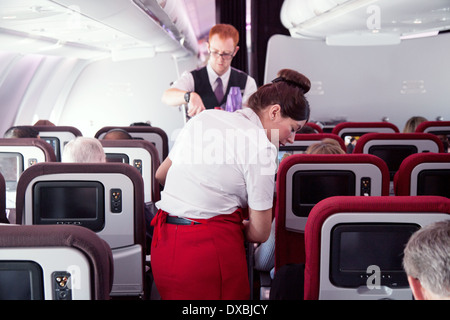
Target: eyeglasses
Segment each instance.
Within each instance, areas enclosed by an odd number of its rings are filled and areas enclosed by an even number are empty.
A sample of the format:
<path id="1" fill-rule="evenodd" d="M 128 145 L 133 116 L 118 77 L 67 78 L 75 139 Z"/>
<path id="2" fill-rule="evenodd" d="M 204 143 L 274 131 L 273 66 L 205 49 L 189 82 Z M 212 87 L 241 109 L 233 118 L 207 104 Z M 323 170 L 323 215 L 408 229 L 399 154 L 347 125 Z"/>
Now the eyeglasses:
<path id="1" fill-rule="evenodd" d="M 217 58 L 221 57 L 225 60 L 231 60 L 234 56 L 234 51 L 231 53 L 220 53 L 217 51 L 209 51 L 209 54 L 213 56 L 217 59 Z"/>

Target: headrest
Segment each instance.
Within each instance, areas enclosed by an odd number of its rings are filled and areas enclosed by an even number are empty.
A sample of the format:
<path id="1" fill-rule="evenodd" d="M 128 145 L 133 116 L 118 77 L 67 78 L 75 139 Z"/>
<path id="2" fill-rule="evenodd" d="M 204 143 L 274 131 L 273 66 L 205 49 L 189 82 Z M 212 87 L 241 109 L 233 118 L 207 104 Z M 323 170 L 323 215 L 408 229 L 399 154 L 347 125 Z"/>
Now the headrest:
<path id="1" fill-rule="evenodd" d="M 405 141 L 409 140 L 412 142 L 406 144 L 414 145 L 414 141 L 431 140 L 435 142 L 438 147 L 439 152 L 443 152 L 443 145 L 441 140 L 436 136 L 432 134 L 426 133 L 367 133 L 360 137 L 357 142 L 355 146 L 354 153 L 363 153 L 364 145 L 373 140 L 383 140 L 390 141 L 395 140 L 400 141 L 404 140 Z"/>

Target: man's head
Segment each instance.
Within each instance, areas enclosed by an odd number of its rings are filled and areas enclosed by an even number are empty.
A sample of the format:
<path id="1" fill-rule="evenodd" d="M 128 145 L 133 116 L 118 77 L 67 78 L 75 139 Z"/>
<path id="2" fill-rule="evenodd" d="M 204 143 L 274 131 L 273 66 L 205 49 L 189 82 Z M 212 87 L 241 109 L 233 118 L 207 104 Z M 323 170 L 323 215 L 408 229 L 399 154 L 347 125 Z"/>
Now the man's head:
<path id="1" fill-rule="evenodd" d="M 8 129 L 4 134 L 4 138 L 39 138 L 39 132 L 30 126 L 16 126 Z"/>
<path id="2" fill-rule="evenodd" d="M 91 163 L 106 162 L 106 156 L 102 144 L 96 138 L 79 136 L 72 140 L 67 143 L 64 148 L 62 156 L 62 162 L 75 163 Z"/>
<path id="3" fill-rule="evenodd" d="M 412 235 L 408 242 L 404 251 L 403 265 L 408 277 L 409 283 L 414 295 L 417 300 L 440 299 L 450 299 L 450 220 L 447 220 L 434 223 L 423 228 Z"/>
<path id="4" fill-rule="evenodd" d="M 208 48 L 210 55 L 210 62 L 211 66 L 216 73 L 220 76 L 224 74 L 229 68 L 231 64 L 232 59 L 240 48 L 237 45 L 239 41 L 239 34 L 237 30 L 232 25 L 226 24 L 218 24 L 211 28 L 209 35 L 209 39 Z"/>
<path id="5" fill-rule="evenodd" d="M 119 128 L 114 128 L 110 130 L 103 136 L 103 140 L 114 140 L 129 139 L 133 139 L 133 138 L 126 130 Z"/>

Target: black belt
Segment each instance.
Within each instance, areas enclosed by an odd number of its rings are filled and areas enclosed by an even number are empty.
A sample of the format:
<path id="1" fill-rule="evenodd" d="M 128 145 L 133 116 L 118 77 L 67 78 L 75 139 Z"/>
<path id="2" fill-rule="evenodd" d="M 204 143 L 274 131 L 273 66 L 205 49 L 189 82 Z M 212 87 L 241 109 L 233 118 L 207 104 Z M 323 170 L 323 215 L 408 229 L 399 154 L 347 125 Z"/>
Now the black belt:
<path id="1" fill-rule="evenodd" d="M 166 223 L 178 225 L 189 225 L 193 224 L 195 225 L 200 224 L 202 223 L 198 222 L 184 218 L 177 217 L 173 216 L 167 216 L 166 219 Z"/>

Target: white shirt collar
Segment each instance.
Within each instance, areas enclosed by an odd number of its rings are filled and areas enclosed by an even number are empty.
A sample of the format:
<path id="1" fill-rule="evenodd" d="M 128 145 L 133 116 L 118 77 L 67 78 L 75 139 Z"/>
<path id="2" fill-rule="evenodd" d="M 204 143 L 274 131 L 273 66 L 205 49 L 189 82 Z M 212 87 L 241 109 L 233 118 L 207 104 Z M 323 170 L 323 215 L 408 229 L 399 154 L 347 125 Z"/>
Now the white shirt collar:
<path id="1" fill-rule="evenodd" d="M 263 129 L 265 129 L 264 128 L 261 121 L 259 117 L 251 108 L 245 107 L 245 108 L 238 110 L 235 112 L 242 115 L 260 128 Z"/>

